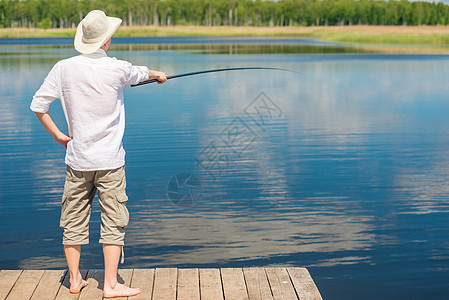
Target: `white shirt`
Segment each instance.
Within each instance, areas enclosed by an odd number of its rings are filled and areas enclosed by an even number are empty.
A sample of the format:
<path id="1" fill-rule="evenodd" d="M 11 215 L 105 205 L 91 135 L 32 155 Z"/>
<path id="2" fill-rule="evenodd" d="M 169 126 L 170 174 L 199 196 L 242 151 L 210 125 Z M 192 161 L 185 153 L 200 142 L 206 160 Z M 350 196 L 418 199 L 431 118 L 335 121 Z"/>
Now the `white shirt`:
<path id="1" fill-rule="evenodd" d="M 69 135 L 73 138 L 67 145 L 65 161 L 72 169 L 82 171 L 105 170 L 113 169 L 123 166 L 125 162 L 125 153 L 122 143 L 125 126 L 124 101 L 123 88 L 129 84 L 135 84 L 147 79 L 149 75 L 149 68 L 142 66 L 134 66 L 128 62 L 109 57 L 104 50 L 100 49 L 94 53 L 87 55 L 81 55 L 59 61 L 51 70 L 39 90 L 35 93 L 30 108 L 34 112 L 46 113 L 50 105 L 55 99 L 59 98 L 67 121 Z"/>

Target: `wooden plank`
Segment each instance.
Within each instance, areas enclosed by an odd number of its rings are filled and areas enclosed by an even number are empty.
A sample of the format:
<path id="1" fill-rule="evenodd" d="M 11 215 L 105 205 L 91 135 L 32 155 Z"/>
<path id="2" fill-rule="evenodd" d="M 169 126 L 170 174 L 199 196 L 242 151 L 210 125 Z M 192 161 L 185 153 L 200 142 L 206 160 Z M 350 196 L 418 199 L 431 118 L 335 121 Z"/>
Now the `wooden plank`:
<path id="1" fill-rule="evenodd" d="M 68 271 L 64 270 L 46 270 L 43 275 L 36 289 L 31 298 L 31 300 L 54 300 Z"/>
<path id="2" fill-rule="evenodd" d="M 97 269 L 93 270 L 89 270 L 87 276 L 87 280 L 89 284 L 86 287 L 81 290 L 79 300 L 85 299 L 87 300 L 101 299 L 103 298 L 104 276 L 104 270 L 100 270 Z"/>
<path id="3" fill-rule="evenodd" d="M 130 286 L 131 281 L 132 277 L 133 271 L 132 269 L 119 269 L 118 272 L 118 282 L 127 286 Z M 128 297 L 117 297 L 113 299 L 120 300 L 127 300 Z"/>
<path id="4" fill-rule="evenodd" d="M 156 268 L 155 273 L 154 285 L 153 294 L 153 299 L 162 300 L 175 300 L 176 298 L 177 268 Z"/>
<path id="5" fill-rule="evenodd" d="M 80 293 L 76 294 L 71 294 L 69 290 L 70 286 L 70 277 L 69 273 L 67 273 L 55 299 L 56 300 L 71 300 L 78 299 L 80 295 Z M 86 278 L 88 271 L 86 270 L 81 270 L 80 272 L 84 280 Z"/>
<path id="6" fill-rule="evenodd" d="M 222 268 L 221 273 L 223 289 L 225 299 L 248 300 L 248 295 L 242 269 L 240 268 Z"/>
<path id="7" fill-rule="evenodd" d="M 19 300 L 30 299 L 44 273 L 44 270 L 24 270 L 20 275 L 10 293 L 6 299 L 9 300 L 15 300 L 15 299 Z"/>
<path id="8" fill-rule="evenodd" d="M 244 268 L 243 270 L 249 297 L 252 300 L 273 300 L 273 298 L 267 276 L 264 268 Z"/>
<path id="9" fill-rule="evenodd" d="M 0 299 L 5 299 L 8 295 L 12 289 L 17 280 L 23 271 L 21 270 L 1 270 L 0 273 Z"/>
<path id="10" fill-rule="evenodd" d="M 290 276 L 294 286 L 297 294 L 301 300 L 322 300 L 322 298 L 319 291 L 310 275 L 310 274 L 306 268 L 286 268 Z"/>
<path id="11" fill-rule="evenodd" d="M 200 279 L 200 294 L 202 300 L 223 300 L 224 298 L 223 293 L 220 273 L 219 269 L 199 269 Z"/>
<path id="12" fill-rule="evenodd" d="M 200 300 L 199 279 L 199 273 L 197 268 L 193 269 L 178 269 L 178 273 L 177 296 L 177 300 Z"/>
<path id="13" fill-rule="evenodd" d="M 140 288 L 143 292 L 140 294 L 129 298 L 135 300 L 151 300 L 153 292 L 154 274 L 154 269 L 134 269 L 132 278 L 131 283 L 131 287 L 136 288 Z"/>
<path id="14" fill-rule="evenodd" d="M 228 299 L 275 300 L 279 299 L 290 300 L 296 299 L 305 300 L 322 300 L 320 293 L 307 269 L 295 267 L 287 268 L 254 268 L 192 269 L 160 268 L 154 269 L 128 269 L 118 270 L 119 282 L 129 286 L 141 288 L 142 293 L 129 299 L 182 300 L 221 300 Z M 39 300 L 54 299 L 58 300 L 91 299 L 102 299 L 102 293 L 104 282 L 104 270 L 88 270 L 81 271 L 83 277 L 90 284 L 78 294 L 69 294 L 69 273 L 64 270 L 0 270 L 0 299 L 24 299 Z M 121 300 L 127 298 L 115 298 Z"/>
<path id="15" fill-rule="evenodd" d="M 286 268 L 266 268 L 267 275 L 271 288 L 273 295 L 274 300 L 287 300 L 298 299 Z"/>

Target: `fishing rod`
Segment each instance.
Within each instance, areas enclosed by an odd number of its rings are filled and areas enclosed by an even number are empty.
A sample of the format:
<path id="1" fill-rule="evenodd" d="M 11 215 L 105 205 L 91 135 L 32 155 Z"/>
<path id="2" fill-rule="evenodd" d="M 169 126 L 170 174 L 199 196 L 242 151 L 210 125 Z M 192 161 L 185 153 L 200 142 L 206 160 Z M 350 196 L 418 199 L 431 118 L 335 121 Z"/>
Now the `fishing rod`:
<path id="1" fill-rule="evenodd" d="M 226 68 L 220 69 L 206 70 L 193 72 L 167 76 L 167 80 L 169 79 L 173 79 L 188 76 L 201 74 L 217 72 L 229 71 L 244 70 L 278 70 L 283 71 L 296 72 L 291 70 L 279 68 L 267 67 L 237 67 L 233 68 Z M 139 86 L 151 83 L 157 82 L 156 78 L 150 80 L 146 80 L 141 82 L 137 84 L 131 85 L 133 87 Z"/>

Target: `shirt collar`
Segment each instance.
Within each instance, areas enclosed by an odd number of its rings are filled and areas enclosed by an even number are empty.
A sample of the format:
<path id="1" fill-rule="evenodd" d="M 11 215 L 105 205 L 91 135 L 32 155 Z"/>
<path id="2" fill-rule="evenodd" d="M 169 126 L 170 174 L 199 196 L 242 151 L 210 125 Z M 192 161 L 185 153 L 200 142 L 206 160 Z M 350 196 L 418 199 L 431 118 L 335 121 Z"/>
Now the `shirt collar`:
<path id="1" fill-rule="evenodd" d="M 94 52 L 90 54 L 82 54 L 85 56 L 91 58 L 98 58 L 107 57 L 106 51 L 104 51 L 104 50 L 100 48 L 101 49 L 99 49 Z"/>

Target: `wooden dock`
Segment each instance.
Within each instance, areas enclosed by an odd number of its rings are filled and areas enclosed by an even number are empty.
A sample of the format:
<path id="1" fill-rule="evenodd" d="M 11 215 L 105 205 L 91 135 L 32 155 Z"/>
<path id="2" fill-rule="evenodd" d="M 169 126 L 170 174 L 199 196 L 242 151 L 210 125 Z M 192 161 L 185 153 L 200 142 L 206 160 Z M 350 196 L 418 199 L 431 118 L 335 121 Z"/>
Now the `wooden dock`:
<path id="1" fill-rule="evenodd" d="M 286 268 L 255 268 L 187 269 L 167 268 L 145 269 L 119 269 L 119 282 L 142 289 L 142 294 L 128 298 L 134 300 L 144 299 L 149 300 L 197 300 L 201 299 L 220 300 L 258 299 L 289 300 L 297 299 L 306 300 L 323 299 L 306 268 L 288 267 Z M 82 270 L 82 275 L 90 283 L 78 294 L 70 294 L 68 289 L 69 285 L 69 276 L 67 270 L 0 270 L 0 299 L 17 300 L 45 300 L 102 299 L 102 291 L 104 275 L 102 270 Z M 114 298 L 123 300 L 127 298 Z"/>

